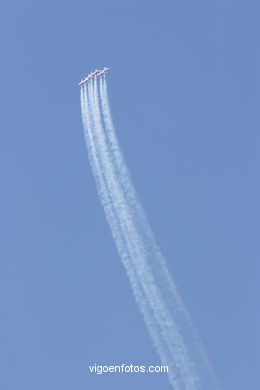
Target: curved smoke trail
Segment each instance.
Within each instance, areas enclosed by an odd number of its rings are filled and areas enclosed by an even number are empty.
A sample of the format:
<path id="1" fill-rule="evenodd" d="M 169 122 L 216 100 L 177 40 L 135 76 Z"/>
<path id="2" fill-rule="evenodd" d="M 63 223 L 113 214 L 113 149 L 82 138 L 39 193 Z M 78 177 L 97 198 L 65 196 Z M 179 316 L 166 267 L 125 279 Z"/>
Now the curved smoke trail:
<path id="1" fill-rule="evenodd" d="M 221 388 L 216 378 L 178 293 L 174 282 L 169 272 L 165 261 L 159 250 L 145 214 L 139 201 L 117 140 L 108 101 L 107 87 L 105 78 L 100 78 L 99 89 L 96 78 L 81 88 L 81 109 L 86 141 L 89 153 L 89 157 L 96 182 L 99 196 L 108 222 L 120 256 L 127 272 L 134 295 L 142 313 L 149 332 L 163 364 L 169 366 L 169 376 L 170 382 L 175 390 L 216 390 Z"/>

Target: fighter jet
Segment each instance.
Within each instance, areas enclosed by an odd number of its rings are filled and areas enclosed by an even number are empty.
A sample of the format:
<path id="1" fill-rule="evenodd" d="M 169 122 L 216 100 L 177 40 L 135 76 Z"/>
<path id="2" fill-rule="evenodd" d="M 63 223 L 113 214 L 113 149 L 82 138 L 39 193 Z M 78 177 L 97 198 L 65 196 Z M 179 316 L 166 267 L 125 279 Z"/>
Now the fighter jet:
<path id="1" fill-rule="evenodd" d="M 90 79 L 92 77 L 90 73 L 88 76 L 80 81 L 81 82 L 77 84 L 80 86 L 81 86 L 87 83 Z"/>
<path id="2" fill-rule="evenodd" d="M 93 73 L 92 71 L 93 75 L 94 76 L 98 75 L 101 70 L 100 69 L 96 69 Z"/>
<path id="3" fill-rule="evenodd" d="M 104 67 L 104 69 L 100 71 L 97 75 L 98 76 L 106 75 L 104 74 L 107 73 L 110 68 L 108 67 Z"/>

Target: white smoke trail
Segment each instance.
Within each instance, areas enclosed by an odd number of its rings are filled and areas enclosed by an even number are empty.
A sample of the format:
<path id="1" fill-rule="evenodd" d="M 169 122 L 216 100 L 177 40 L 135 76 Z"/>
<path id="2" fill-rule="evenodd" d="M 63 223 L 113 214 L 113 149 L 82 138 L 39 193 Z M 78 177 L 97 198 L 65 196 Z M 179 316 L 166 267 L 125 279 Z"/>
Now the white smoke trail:
<path id="1" fill-rule="evenodd" d="M 137 275 L 133 275 L 134 270 L 132 266 L 129 265 L 129 257 L 132 258 L 137 256 L 136 252 L 127 243 L 127 238 L 131 237 L 128 232 L 125 232 L 126 229 L 120 232 L 120 223 L 117 219 L 116 213 L 116 209 L 113 205 L 112 199 L 109 195 L 109 188 L 111 188 L 107 182 L 106 184 L 101 169 L 97 151 L 98 151 L 97 141 L 94 141 L 93 132 L 91 125 L 91 121 L 87 122 L 86 115 L 86 112 L 91 119 L 91 112 L 88 112 L 87 96 L 85 91 L 83 89 L 82 96 L 82 113 L 86 139 L 88 146 L 91 163 L 97 181 L 98 191 L 104 207 L 107 219 L 111 227 L 112 233 L 117 245 L 121 257 L 126 268 L 136 298 L 140 305 L 140 308 L 146 320 L 147 325 L 154 339 L 156 334 L 161 331 L 157 324 L 149 320 L 153 317 L 151 304 L 148 305 L 144 296 L 144 291 L 142 287 L 139 283 Z M 169 358 L 162 352 L 163 360 L 169 362 Z M 92 93 L 91 84 L 89 90 L 91 97 Z M 157 347 L 158 350 L 162 346 L 162 342 Z M 175 389 L 179 389 L 176 381 Z M 167 345 L 163 348 L 167 351 Z M 175 382 L 172 374 L 172 382 Z M 123 238 L 126 234 L 126 240 Z"/>
<path id="2" fill-rule="evenodd" d="M 142 240 L 140 242 L 140 237 L 143 238 L 139 231 L 138 243 L 139 251 L 142 247 L 141 260 L 134 258 L 134 263 L 137 275 L 143 284 L 147 295 L 146 300 L 146 304 L 150 303 L 153 308 L 153 316 L 160 328 L 160 333 L 153 336 L 154 340 L 160 345 L 157 348 L 163 360 L 166 350 L 171 350 L 170 355 L 167 359 L 168 365 L 172 361 L 175 366 L 179 366 L 179 369 L 182 373 L 182 378 L 186 378 L 187 382 L 189 382 L 189 389 L 195 388 L 193 382 L 198 382 L 199 378 L 196 378 L 196 374 L 192 368 L 192 363 L 189 359 L 183 342 L 175 324 L 166 307 L 156 284 L 148 263 L 149 255 L 145 250 Z M 130 235 L 132 246 L 138 241 L 133 239 L 133 235 Z M 138 220 L 135 220 L 135 229 L 137 228 Z M 176 374 L 176 370 L 175 370 L 169 374 L 171 375 Z M 142 262 L 145 262 L 145 267 L 141 268 Z M 174 330 L 175 334 L 175 337 L 170 336 Z M 131 216 L 131 209 L 133 210 L 133 205 L 132 207 L 128 212 Z M 126 180 L 123 178 L 122 182 L 125 184 Z M 126 198 L 124 199 L 125 204 L 127 208 Z M 189 373 L 185 372 L 186 369 L 186 372 L 189 366 Z M 139 214 L 139 219 L 143 216 Z M 119 182 L 120 177 L 117 178 Z"/>
<path id="3" fill-rule="evenodd" d="M 116 138 L 109 107 L 105 80 L 101 80 L 100 89 L 103 118 L 106 133 L 104 133 L 100 108 L 100 102 L 97 89 L 97 82 L 89 83 L 88 91 L 84 86 L 81 92 L 81 106 L 86 139 L 89 150 L 89 156 L 103 207 L 120 255 L 129 277 L 134 294 L 142 312 L 150 334 L 163 363 L 169 365 L 169 377 L 174 389 L 181 390 L 216 389 L 220 388 L 215 380 L 203 351 L 193 330 L 188 316 L 184 309 L 174 284 L 167 270 L 165 262 L 159 251 L 146 218 L 137 197 Z M 180 335 L 187 333 L 187 328 L 190 334 L 184 338 Z M 187 345 L 190 349 L 188 352 Z"/>
<path id="4" fill-rule="evenodd" d="M 181 333 L 185 335 L 186 344 L 189 345 L 189 354 L 192 360 L 196 362 L 198 372 L 200 378 L 205 384 L 203 388 L 211 389 L 220 388 L 220 386 L 203 348 L 202 347 L 196 332 L 193 327 L 189 316 L 183 304 L 179 295 L 175 284 L 167 269 L 166 263 L 161 254 L 140 203 L 138 199 L 134 188 L 131 182 L 131 178 L 126 165 L 117 140 L 109 106 L 107 90 L 106 80 L 102 79 L 100 83 L 100 88 L 101 102 L 108 145 L 110 146 L 110 152 L 118 174 L 118 179 L 124 189 L 128 204 L 131 204 L 131 211 L 135 221 L 135 226 L 138 228 L 149 255 L 149 263 L 153 270 L 153 273 L 160 288 L 161 293 L 168 306 L 171 311 Z"/>
<path id="5" fill-rule="evenodd" d="M 83 87 L 81 91 L 81 99 L 82 115 L 84 126 L 86 140 L 89 152 L 90 159 L 95 178 L 97 183 L 98 191 L 100 197 L 104 208 L 107 219 L 111 227 L 112 233 L 117 245 L 119 253 L 126 268 L 137 301 L 142 302 L 144 301 L 143 297 L 143 290 L 138 282 L 138 278 L 133 275 L 133 268 L 129 264 L 129 259 L 136 255 L 128 244 L 127 242 L 128 232 L 125 239 L 123 231 L 121 231 L 120 223 L 117 219 L 116 205 L 114 208 L 113 199 L 109 194 L 110 183 L 107 183 L 102 172 L 101 165 L 97 151 L 99 152 L 99 149 L 93 135 L 93 111 L 90 110 L 89 100 L 93 102 L 93 89 L 90 83 L 89 94 L 87 93 L 86 88 Z M 141 311 L 149 323 L 151 308 L 146 305 L 141 305 Z M 151 329 L 156 326 L 153 324 L 148 324 Z M 158 329 L 152 331 L 153 333 L 158 332 Z"/>

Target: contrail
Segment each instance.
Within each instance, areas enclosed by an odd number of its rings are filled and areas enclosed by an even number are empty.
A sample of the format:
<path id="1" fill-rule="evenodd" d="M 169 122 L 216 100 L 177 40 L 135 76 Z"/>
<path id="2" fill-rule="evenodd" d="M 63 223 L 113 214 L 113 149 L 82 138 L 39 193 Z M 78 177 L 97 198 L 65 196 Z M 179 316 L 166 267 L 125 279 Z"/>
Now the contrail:
<path id="1" fill-rule="evenodd" d="M 100 78 L 99 89 L 96 77 L 81 87 L 81 109 L 85 135 L 90 161 L 96 182 L 99 196 L 109 225 L 119 253 L 129 278 L 134 295 L 143 316 L 149 332 L 163 364 L 168 365 L 169 369 L 169 380 L 175 390 L 216 390 L 221 388 L 212 369 L 178 293 L 174 282 L 168 271 L 166 263 L 157 245 L 145 214 L 139 201 L 117 140 L 108 101 L 107 87 L 105 78 Z"/>
<path id="2" fill-rule="evenodd" d="M 156 324 L 148 322 L 152 315 L 151 305 L 143 304 L 145 302 L 143 289 L 139 282 L 137 275 L 134 275 L 134 269 L 130 265 L 131 257 L 136 256 L 136 251 L 134 251 L 132 245 L 129 245 L 128 237 L 131 237 L 124 226 L 121 230 L 120 222 L 117 217 L 117 209 L 118 201 L 114 208 L 113 199 L 110 195 L 109 190 L 110 180 L 106 181 L 102 172 L 100 159 L 99 158 L 100 149 L 98 145 L 97 138 L 95 138 L 93 131 L 93 122 L 92 124 L 93 117 L 89 109 L 89 99 L 93 101 L 93 87 L 90 85 L 88 93 L 84 87 L 82 88 L 81 95 L 82 114 L 85 132 L 86 141 L 88 146 L 90 159 L 92 167 L 97 183 L 99 195 L 105 210 L 106 217 L 109 223 L 121 257 L 125 266 L 136 298 L 140 305 L 140 309 L 144 316 L 152 334 L 156 334 L 158 331 Z M 165 356 L 163 360 L 168 361 Z"/>

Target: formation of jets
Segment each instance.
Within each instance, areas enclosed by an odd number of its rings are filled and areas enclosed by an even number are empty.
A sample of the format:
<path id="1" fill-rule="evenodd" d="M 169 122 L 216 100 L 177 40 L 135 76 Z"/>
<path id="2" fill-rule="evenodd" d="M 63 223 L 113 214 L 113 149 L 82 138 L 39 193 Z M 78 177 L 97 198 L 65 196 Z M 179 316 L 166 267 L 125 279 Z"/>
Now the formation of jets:
<path id="1" fill-rule="evenodd" d="M 91 79 L 96 76 L 101 76 L 106 74 L 110 68 L 108 67 L 104 67 L 104 69 L 100 70 L 101 69 L 96 69 L 95 71 L 91 73 L 85 78 L 81 80 L 78 84 L 80 86 L 81 86 L 85 84 Z"/>

